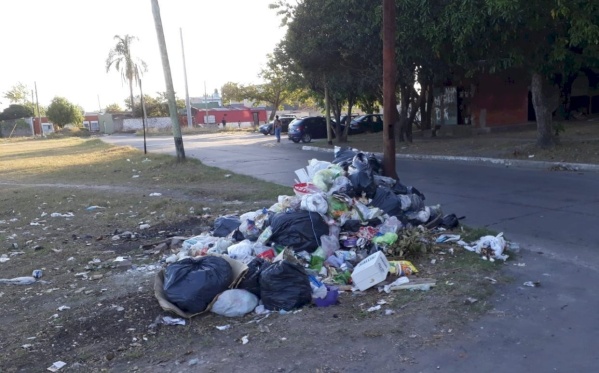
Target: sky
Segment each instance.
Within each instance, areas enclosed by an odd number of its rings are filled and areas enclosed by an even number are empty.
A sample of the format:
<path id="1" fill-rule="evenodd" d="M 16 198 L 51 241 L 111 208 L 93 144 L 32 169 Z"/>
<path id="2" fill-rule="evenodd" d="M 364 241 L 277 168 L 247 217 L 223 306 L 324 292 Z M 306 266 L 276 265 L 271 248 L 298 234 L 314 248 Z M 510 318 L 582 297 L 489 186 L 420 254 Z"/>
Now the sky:
<path id="1" fill-rule="evenodd" d="M 139 38 L 133 45 L 133 52 L 148 64 L 148 71 L 142 76 L 143 92 L 152 96 L 165 91 L 166 87 L 150 0 L 0 0 L 0 47 L 0 111 L 11 103 L 2 96 L 19 81 L 32 90 L 37 82 L 39 104 L 47 106 L 55 96 L 61 96 L 91 112 L 115 102 L 124 108 L 124 101 L 129 95 L 128 84 L 121 81 L 120 73 L 115 70 L 106 73 L 105 64 L 109 51 L 117 43 L 113 36 L 129 34 Z M 180 32 L 182 28 L 190 98 L 204 95 L 204 81 L 209 95 L 228 81 L 243 84 L 259 84 L 258 72 L 266 63 L 266 56 L 286 34 L 275 11 L 267 7 L 274 0 L 159 0 L 162 21 L 175 91 L 178 98 L 186 98 Z M 134 95 L 139 94 L 139 88 L 134 88 Z"/>

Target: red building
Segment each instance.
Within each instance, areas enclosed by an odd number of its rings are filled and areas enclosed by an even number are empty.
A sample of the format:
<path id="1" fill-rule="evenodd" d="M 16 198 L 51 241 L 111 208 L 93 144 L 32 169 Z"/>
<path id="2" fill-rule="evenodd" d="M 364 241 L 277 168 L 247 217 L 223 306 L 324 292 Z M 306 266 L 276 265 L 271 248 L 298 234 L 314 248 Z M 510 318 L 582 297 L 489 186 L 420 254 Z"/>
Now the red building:
<path id="1" fill-rule="evenodd" d="M 267 121 L 267 113 L 265 109 L 259 108 L 237 107 L 226 107 L 208 108 L 207 110 L 203 110 L 193 107 L 191 107 L 193 120 L 193 124 L 220 124 L 224 118 L 227 123 L 250 123 L 254 125 L 258 125 Z M 184 114 L 180 116 L 180 123 L 185 126 L 187 122 L 187 116 Z"/>

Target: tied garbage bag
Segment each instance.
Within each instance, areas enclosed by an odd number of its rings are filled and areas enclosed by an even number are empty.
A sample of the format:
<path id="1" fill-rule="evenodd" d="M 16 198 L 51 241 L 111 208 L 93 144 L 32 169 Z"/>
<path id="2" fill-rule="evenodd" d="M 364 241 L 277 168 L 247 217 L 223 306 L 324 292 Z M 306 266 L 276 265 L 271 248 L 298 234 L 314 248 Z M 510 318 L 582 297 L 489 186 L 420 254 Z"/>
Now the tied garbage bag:
<path id="1" fill-rule="evenodd" d="M 215 219 L 214 228 L 212 235 L 216 237 L 224 237 L 228 236 L 231 232 L 235 231 L 240 225 L 241 221 L 239 217 L 234 215 L 229 215 L 225 216 L 221 216 Z"/>
<path id="2" fill-rule="evenodd" d="M 204 311 L 212 301 L 216 295 L 226 290 L 233 280 L 233 271 L 231 266 L 225 259 L 214 256 L 206 256 L 197 260 L 189 258 L 173 263 L 166 268 L 164 276 L 164 284 L 163 288 L 166 299 L 186 313 L 198 313 Z"/>
<path id="3" fill-rule="evenodd" d="M 334 151 L 334 159 L 332 163 L 337 164 L 342 164 L 351 162 L 351 160 L 359 153 L 355 150 L 351 149 L 347 147 L 341 147 L 335 146 Z"/>
<path id="4" fill-rule="evenodd" d="M 227 248 L 228 255 L 233 259 L 242 261 L 247 258 L 252 256 L 253 252 L 253 243 L 249 240 L 246 239 L 236 244 L 232 245 Z"/>
<path id="5" fill-rule="evenodd" d="M 372 198 L 376 195 L 377 187 L 372 172 L 369 168 L 364 170 L 359 170 L 349 174 L 348 178 L 351 182 L 354 191 L 357 196 L 361 196 L 363 192 L 368 198 Z"/>
<path id="6" fill-rule="evenodd" d="M 302 306 L 311 302 L 312 296 L 312 290 L 308 275 L 301 265 L 283 260 L 271 265 L 267 268 L 263 270 L 260 276 L 260 289 L 261 299 L 266 309 L 278 311 L 283 310 L 288 311 Z"/>
<path id="7" fill-rule="evenodd" d="M 319 238 L 323 235 L 328 234 L 329 228 L 321 215 L 317 213 L 300 210 L 300 211 L 285 213 L 277 213 L 271 217 L 271 222 L 272 234 L 269 241 L 285 246 L 291 247 L 294 251 L 299 252 L 304 250 L 310 253 L 314 252 L 319 245 Z"/>
<path id="8" fill-rule="evenodd" d="M 216 314 L 227 317 L 240 317 L 252 311 L 258 304 L 258 300 L 257 296 L 246 290 L 238 289 L 225 290 L 222 294 L 220 294 L 215 302 L 212 306 L 210 311 Z"/>
<path id="9" fill-rule="evenodd" d="M 238 286 L 239 289 L 243 289 L 248 291 L 257 296 L 260 296 L 260 286 L 259 281 L 261 272 L 271 264 L 269 262 L 261 258 L 257 257 L 252 260 L 248 265 L 248 270 Z"/>
<path id="10" fill-rule="evenodd" d="M 376 190 L 376 192 L 370 203 L 371 206 L 378 207 L 390 216 L 395 216 L 402 215 L 403 207 L 406 205 L 403 203 L 401 197 L 408 198 L 404 196 L 399 196 L 394 193 L 390 188 L 379 186 Z"/>

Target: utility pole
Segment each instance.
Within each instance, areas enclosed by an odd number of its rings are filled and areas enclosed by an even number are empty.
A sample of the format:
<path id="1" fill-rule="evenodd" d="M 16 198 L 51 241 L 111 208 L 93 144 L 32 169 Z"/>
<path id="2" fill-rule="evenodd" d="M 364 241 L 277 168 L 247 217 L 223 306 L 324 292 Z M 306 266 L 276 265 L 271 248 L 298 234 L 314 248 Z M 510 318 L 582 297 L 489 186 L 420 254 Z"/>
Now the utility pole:
<path id="1" fill-rule="evenodd" d="M 169 110 L 171 119 L 174 139 L 178 161 L 185 161 L 185 154 L 180 126 L 179 123 L 173 84 L 165 39 L 162 24 L 158 0 L 151 0 L 152 8 L 157 36 L 160 49 L 165 80 Z"/>
<path id="2" fill-rule="evenodd" d="M 398 180 L 396 168 L 395 140 L 394 135 L 394 127 L 396 120 L 396 101 L 395 97 L 396 85 L 395 43 L 396 25 L 396 13 L 394 0 L 383 0 L 383 119 L 384 123 L 383 134 L 383 175 Z"/>
<path id="3" fill-rule="evenodd" d="M 186 105 L 187 117 L 187 122 L 188 128 L 193 128 L 192 115 L 190 101 L 188 90 L 188 84 L 186 68 L 186 63 L 183 38 L 182 29 L 180 28 L 181 47 L 182 51 L 183 64 L 183 68 L 185 84 Z"/>
<path id="4" fill-rule="evenodd" d="M 204 94 L 205 112 L 205 124 L 208 124 L 208 109 L 207 98 L 206 85 L 206 81 L 204 81 L 204 90 L 205 90 Z"/>
<path id="5" fill-rule="evenodd" d="M 42 123 L 41 114 L 39 107 L 39 101 L 38 97 L 37 86 L 36 82 L 34 82 L 35 93 L 36 101 L 36 105 L 38 113 L 40 130 L 40 134 L 43 138 L 44 134 Z"/>
<path id="6" fill-rule="evenodd" d="M 139 79 L 140 94 L 142 110 L 143 115 L 142 116 L 142 122 L 144 141 L 144 154 L 147 154 L 146 135 L 146 129 L 147 117 L 146 112 L 145 103 L 142 86 L 142 81 L 143 80 Z"/>

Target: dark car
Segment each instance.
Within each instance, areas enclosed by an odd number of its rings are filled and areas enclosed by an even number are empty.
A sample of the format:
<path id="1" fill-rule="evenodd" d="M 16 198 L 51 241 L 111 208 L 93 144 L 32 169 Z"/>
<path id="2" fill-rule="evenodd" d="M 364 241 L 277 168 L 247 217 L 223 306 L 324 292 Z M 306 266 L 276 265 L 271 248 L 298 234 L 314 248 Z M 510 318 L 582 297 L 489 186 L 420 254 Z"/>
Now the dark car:
<path id="1" fill-rule="evenodd" d="M 288 139 L 296 143 L 300 141 L 307 143 L 314 139 L 327 137 L 326 119 L 323 117 L 305 117 L 294 121 L 290 124 L 288 134 Z"/>
<path id="2" fill-rule="evenodd" d="M 274 122 L 270 122 L 259 127 L 259 132 L 263 133 L 265 135 L 274 135 L 274 125 L 273 127 Z M 297 118 L 293 117 L 280 117 L 279 119 L 281 120 L 282 124 L 282 131 L 280 132 L 288 132 L 288 128 L 290 123 Z"/>
<path id="3" fill-rule="evenodd" d="M 349 130 L 349 134 L 354 134 L 368 132 L 379 132 L 383 130 L 383 114 L 366 114 L 355 118 L 351 121 Z"/>

